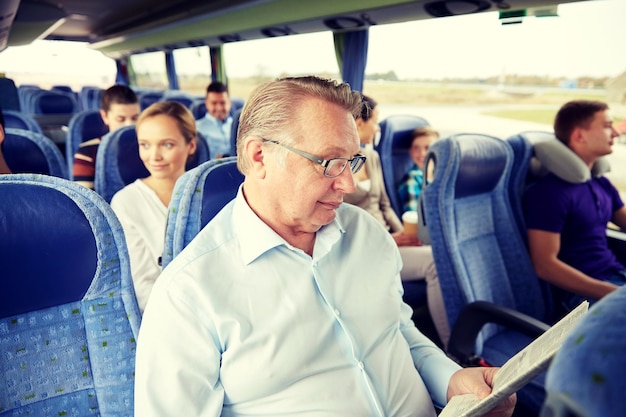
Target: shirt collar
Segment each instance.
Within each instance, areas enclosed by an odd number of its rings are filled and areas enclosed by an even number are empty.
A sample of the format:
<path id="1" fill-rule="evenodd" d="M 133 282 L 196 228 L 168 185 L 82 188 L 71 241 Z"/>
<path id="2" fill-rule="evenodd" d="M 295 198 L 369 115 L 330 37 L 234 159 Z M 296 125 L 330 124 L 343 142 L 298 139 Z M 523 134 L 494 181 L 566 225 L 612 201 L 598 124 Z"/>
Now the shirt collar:
<path id="1" fill-rule="evenodd" d="M 287 242 L 270 227 L 257 216 L 247 203 L 243 194 L 243 185 L 241 185 L 238 191 L 233 210 L 234 225 L 235 231 L 239 238 L 240 245 L 243 261 L 247 264 L 251 263 L 266 252 L 278 246 L 284 245 L 293 250 L 300 250 L 295 248 Z M 316 240 L 314 248 L 314 257 L 320 257 L 329 252 L 334 243 L 338 241 L 342 234 L 345 232 L 339 220 L 341 208 L 337 210 L 337 217 L 330 223 L 319 230 L 316 235 Z"/>
<path id="2" fill-rule="evenodd" d="M 228 115 L 226 119 L 223 121 L 220 120 L 212 116 L 210 113 L 206 112 L 205 114 L 205 118 L 216 123 L 221 124 L 219 125 L 227 123 L 232 120 L 232 116 L 230 115 Z"/>

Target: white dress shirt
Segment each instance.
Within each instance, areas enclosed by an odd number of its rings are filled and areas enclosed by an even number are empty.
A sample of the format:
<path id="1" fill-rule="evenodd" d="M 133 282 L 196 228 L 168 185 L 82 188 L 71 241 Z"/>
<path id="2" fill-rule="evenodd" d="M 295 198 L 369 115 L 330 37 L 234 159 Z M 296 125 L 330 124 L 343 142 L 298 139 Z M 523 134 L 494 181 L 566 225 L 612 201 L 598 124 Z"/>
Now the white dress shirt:
<path id="1" fill-rule="evenodd" d="M 122 225 L 128 248 L 134 287 L 140 310 L 144 310 L 154 284 L 161 272 L 161 268 L 157 261 L 164 251 L 165 232 L 167 217 L 167 209 L 155 192 L 140 179 L 138 179 L 115 194 L 111 201 L 111 205 Z"/>
<path id="2" fill-rule="evenodd" d="M 205 137 L 209 145 L 210 158 L 214 158 L 219 154 L 224 155 L 231 154 L 231 129 L 233 120 L 230 115 L 223 121 L 220 120 L 214 117 L 207 112 L 204 117 L 196 121 L 196 130 Z"/>
<path id="3" fill-rule="evenodd" d="M 237 198 L 226 206 L 164 271 L 154 287 L 140 328 L 136 367 L 135 416 L 303 416 L 312 417 L 345 416 L 402 416 L 435 417 L 433 401 L 440 406 L 445 404 L 449 378 L 460 368 L 414 327 L 409 306 L 403 303 L 400 276 L 401 262 L 396 245 L 384 228 L 364 210 L 346 204 L 337 209 L 337 219 L 317 232 L 313 257 L 290 245 L 257 217 L 247 204 L 240 189 Z"/>

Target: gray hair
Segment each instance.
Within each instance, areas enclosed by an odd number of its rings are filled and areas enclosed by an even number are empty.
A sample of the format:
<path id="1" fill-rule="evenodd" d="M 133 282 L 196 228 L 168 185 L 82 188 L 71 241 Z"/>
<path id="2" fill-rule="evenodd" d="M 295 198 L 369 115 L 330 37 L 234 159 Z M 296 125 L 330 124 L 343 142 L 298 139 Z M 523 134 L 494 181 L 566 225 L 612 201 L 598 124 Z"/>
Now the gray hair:
<path id="1" fill-rule="evenodd" d="M 244 143 L 247 137 L 254 136 L 281 141 L 290 145 L 306 132 L 299 132 L 300 124 L 295 122 L 301 117 L 298 113 L 302 103 L 307 99 L 320 99 L 338 105 L 357 118 L 360 114 L 362 106 L 362 97 L 360 93 L 352 90 L 348 84 L 312 76 L 282 78 L 262 85 L 254 90 L 242 110 L 238 129 L 237 142 L 238 168 L 245 175 L 249 168 L 250 164 L 244 152 Z M 275 151 L 289 152 L 280 146 Z"/>

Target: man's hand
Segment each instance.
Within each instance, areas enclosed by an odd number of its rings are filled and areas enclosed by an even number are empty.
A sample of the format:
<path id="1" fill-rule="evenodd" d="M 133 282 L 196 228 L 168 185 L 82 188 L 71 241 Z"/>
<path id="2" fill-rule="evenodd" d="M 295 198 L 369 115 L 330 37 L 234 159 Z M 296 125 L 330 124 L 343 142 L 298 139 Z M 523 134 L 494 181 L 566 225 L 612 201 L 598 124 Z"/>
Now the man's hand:
<path id="1" fill-rule="evenodd" d="M 493 379 L 499 368 L 489 367 L 473 367 L 462 369 L 456 372 L 450 380 L 447 393 L 448 400 L 456 395 L 467 394 L 471 393 L 482 399 L 488 396 L 491 392 Z M 501 402 L 484 417 L 511 417 L 516 403 L 516 395 L 514 394 Z"/>

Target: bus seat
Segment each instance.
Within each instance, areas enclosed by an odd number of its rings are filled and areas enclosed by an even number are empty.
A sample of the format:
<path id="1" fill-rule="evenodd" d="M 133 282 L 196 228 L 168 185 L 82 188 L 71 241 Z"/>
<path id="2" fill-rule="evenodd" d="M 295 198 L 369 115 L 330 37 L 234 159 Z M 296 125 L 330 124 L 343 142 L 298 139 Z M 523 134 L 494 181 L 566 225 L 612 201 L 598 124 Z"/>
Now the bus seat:
<path id="1" fill-rule="evenodd" d="M 232 119 L 233 119 L 231 127 L 231 150 L 230 155 L 234 157 L 237 153 L 237 139 L 239 123 L 242 109 L 239 109 L 232 114 Z"/>
<path id="2" fill-rule="evenodd" d="M 494 366 L 500 366 L 549 327 L 545 322 L 548 316 L 546 302 L 526 248 L 514 220 L 508 197 L 508 184 L 513 156 L 510 146 L 504 141 L 494 137 L 474 134 L 458 134 L 435 142 L 431 146 L 426 162 L 427 169 L 434 163 L 434 178 L 422 191 L 421 216 L 428 227 L 435 261 L 451 331 L 448 353 L 464 365 L 476 364 L 479 358 Z M 544 373 L 518 392 L 518 402 L 535 413 L 539 411 L 545 395 L 543 384 Z"/>
<path id="3" fill-rule="evenodd" d="M 42 130 L 37 121 L 27 114 L 21 111 L 9 110 L 2 109 L 3 114 L 5 122 L 5 128 L 12 128 L 32 131 L 38 133 L 43 134 Z"/>
<path id="4" fill-rule="evenodd" d="M 595 303 L 576 325 L 557 352 L 548 370 L 546 380 L 547 397 L 539 417 L 599 417 L 623 414 L 626 409 L 626 372 L 626 339 L 623 332 L 626 327 L 626 287 L 622 287 Z"/>
<path id="5" fill-rule="evenodd" d="M 428 122 L 424 119 L 420 117 L 412 115 L 393 115 L 384 119 L 380 124 L 381 134 L 380 141 L 375 147 L 380 156 L 385 186 L 392 207 L 398 216 L 401 217 L 403 210 L 402 205 L 399 200 L 397 190 L 399 183 L 407 171 L 412 167 L 413 163 L 409 155 L 408 151 L 410 147 L 410 135 L 413 130 L 420 127 L 429 126 Z"/>
<path id="6" fill-rule="evenodd" d="M 12 174 L 0 176 L 0 254 L 0 262 L 2 266 L 0 300 L 0 383 L 0 409 L 2 415 L 77 415 L 88 416 L 132 415 L 136 341 L 141 319 L 134 292 L 125 240 L 121 226 L 110 207 L 94 192 L 70 181 L 44 175 L 26 174 Z"/>
<path id="7" fill-rule="evenodd" d="M 66 136 L 65 156 L 68 168 L 68 178 L 73 180 L 73 167 L 74 157 L 81 143 L 96 138 L 100 138 L 108 132 L 108 127 L 102 119 L 99 110 L 84 110 L 72 116 L 69 122 L 68 130 Z"/>
<path id="8" fill-rule="evenodd" d="M 158 101 L 171 101 L 178 102 L 182 104 L 189 109 L 190 109 L 195 99 L 195 98 L 188 94 L 184 92 L 176 90 L 169 90 L 164 92 L 160 100 Z"/>
<path id="9" fill-rule="evenodd" d="M 15 111 L 20 111 L 21 107 L 19 97 L 18 90 L 13 80 L 9 78 L 4 77 L 0 77 L 0 108 L 3 112 L 8 110 Z"/>
<path id="10" fill-rule="evenodd" d="M 74 94 L 71 94 L 58 91 L 37 90 L 30 96 L 31 104 L 30 108 L 33 114 L 39 115 L 56 114 L 72 114 L 80 111 L 80 106 Z"/>
<path id="11" fill-rule="evenodd" d="M 51 87 L 51 91 L 57 91 L 74 94 L 74 92 L 70 86 L 66 85 L 55 85 Z"/>
<path id="12" fill-rule="evenodd" d="M 114 194 L 125 186 L 133 182 L 137 179 L 147 177 L 149 173 L 140 158 L 135 126 L 125 126 L 113 132 L 105 135 L 100 143 L 96 159 L 94 185 L 95 191 L 101 195 L 109 203 Z M 206 141 L 198 139 L 196 153 L 187 161 L 187 170 L 195 167 L 209 159 L 209 151 Z"/>
<path id="13" fill-rule="evenodd" d="M 231 115 L 234 115 L 234 113 L 241 110 L 245 104 L 245 99 L 237 97 L 231 97 Z"/>
<path id="14" fill-rule="evenodd" d="M 164 252 L 162 258 L 162 266 L 164 267 L 187 246 L 196 235 L 226 204 L 236 196 L 238 189 L 244 178 L 237 168 L 236 157 L 228 157 L 220 159 L 210 160 L 187 172 L 179 178 L 176 184 L 169 207 Z"/>
<path id="15" fill-rule="evenodd" d="M 204 99 L 194 99 L 193 103 L 191 104 L 190 109 L 196 120 L 198 120 L 204 117 L 206 113 L 206 105 Z"/>
<path id="16" fill-rule="evenodd" d="M 139 100 L 140 107 L 142 111 L 149 106 L 154 103 L 160 100 L 164 93 L 161 91 L 144 91 L 140 92 L 138 91 L 137 93 Z"/>
<path id="17" fill-rule="evenodd" d="M 39 86 L 28 84 L 22 84 L 17 87 L 18 91 L 18 96 L 20 104 L 20 108 L 22 112 L 29 113 L 33 113 L 31 105 L 31 97 L 35 92 L 40 90 Z"/>
<path id="18" fill-rule="evenodd" d="M 102 88 L 94 86 L 84 86 L 81 90 L 79 94 L 82 110 L 100 110 L 101 106 L 101 98 L 104 91 Z"/>
<path id="19" fill-rule="evenodd" d="M 5 131 L 6 136 L 2 146 L 4 156 L 8 165 L 14 173 L 38 173 L 67 179 L 68 177 L 66 165 L 63 156 L 58 148 L 53 141 L 40 133 L 19 129 L 7 128 Z"/>

